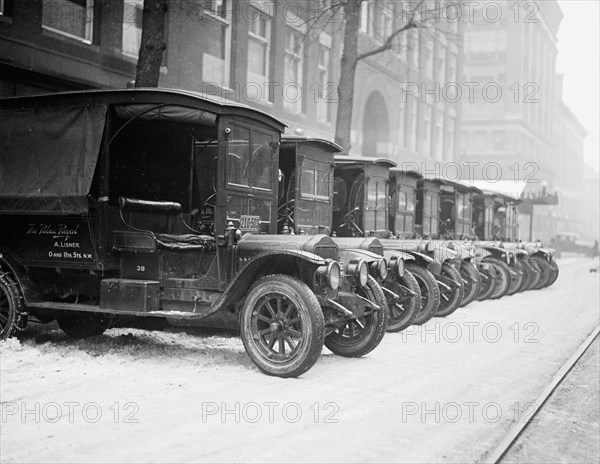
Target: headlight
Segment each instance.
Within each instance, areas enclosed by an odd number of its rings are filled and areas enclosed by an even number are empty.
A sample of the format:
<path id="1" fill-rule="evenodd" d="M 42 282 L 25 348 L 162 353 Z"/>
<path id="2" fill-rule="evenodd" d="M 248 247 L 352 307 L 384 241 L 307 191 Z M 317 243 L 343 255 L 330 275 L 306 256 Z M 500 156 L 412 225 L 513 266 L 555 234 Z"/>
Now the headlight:
<path id="1" fill-rule="evenodd" d="M 404 275 L 404 260 L 398 256 L 392 256 L 389 261 L 387 269 L 388 269 L 388 273 L 396 274 L 401 277 Z"/>
<path id="2" fill-rule="evenodd" d="M 370 264 L 371 274 L 377 278 L 383 280 L 387 277 L 388 271 L 388 264 L 384 257 L 381 259 Z"/>
<path id="3" fill-rule="evenodd" d="M 335 290 L 339 288 L 341 271 L 339 263 L 335 261 L 331 261 L 327 264 L 319 267 L 316 272 L 316 278 L 318 283 L 322 288 L 327 289 Z"/>
<path id="4" fill-rule="evenodd" d="M 398 258 L 397 261 L 397 272 L 398 276 L 403 277 L 404 275 L 405 270 L 405 266 L 404 259 L 400 258 Z"/>
<path id="5" fill-rule="evenodd" d="M 364 260 L 360 259 L 355 259 L 349 262 L 348 269 L 348 273 L 354 281 L 354 283 L 359 285 L 363 287 L 367 284 L 368 274 L 369 269 L 367 264 Z"/>

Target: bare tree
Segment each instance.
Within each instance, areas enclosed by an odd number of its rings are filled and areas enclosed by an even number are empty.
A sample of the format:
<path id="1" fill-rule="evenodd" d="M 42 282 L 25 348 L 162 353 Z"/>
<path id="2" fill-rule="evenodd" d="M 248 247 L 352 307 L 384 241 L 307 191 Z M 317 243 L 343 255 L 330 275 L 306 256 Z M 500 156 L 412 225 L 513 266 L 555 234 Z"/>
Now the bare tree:
<path id="1" fill-rule="evenodd" d="M 165 33 L 165 24 L 166 18 L 169 8 L 169 0 L 144 0 L 143 6 L 142 33 L 139 54 L 136 71 L 135 87 L 157 87 L 159 82 L 160 72 L 160 68 L 166 46 Z"/>
<path id="2" fill-rule="evenodd" d="M 358 48 L 361 9 L 362 3 L 367 0 L 344 0 L 331 5 L 330 10 L 337 8 L 343 16 L 344 27 L 343 38 L 343 50 L 341 59 L 340 76 L 337 90 L 338 96 L 338 106 L 336 122 L 335 141 L 344 148 L 344 152 L 349 153 L 351 141 L 352 114 L 354 102 L 355 81 L 356 69 L 359 62 L 367 58 L 392 49 L 396 39 L 400 34 L 413 29 L 429 27 L 428 21 L 434 17 L 432 10 L 427 10 L 425 0 L 403 4 L 400 24 L 396 24 L 394 29 L 382 40 L 381 44 L 373 48 L 361 52 Z M 441 8 L 448 8 L 451 3 L 447 1 Z M 439 17 L 440 3 L 434 6 L 439 10 L 435 12 Z"/>

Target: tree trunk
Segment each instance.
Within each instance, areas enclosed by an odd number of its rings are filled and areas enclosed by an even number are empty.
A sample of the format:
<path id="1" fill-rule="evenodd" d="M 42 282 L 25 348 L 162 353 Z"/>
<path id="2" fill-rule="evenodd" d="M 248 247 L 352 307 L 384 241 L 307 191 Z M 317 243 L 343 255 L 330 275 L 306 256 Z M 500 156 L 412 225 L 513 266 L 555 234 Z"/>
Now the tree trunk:
<path id="1" fill-rule="evenodd" d="M 341 61 L 340 78 L 337 91 L 338 97 L 338 106 L 337 111 L 335 141 L 344 149 L 344 153 L 348 154 L 351 146 L 351 138 L 352 116 L 356 68 L 357 64 L 358 48 L 358 34 L 360 23 L 360 16 L 362 0 L 348 0 L 344 7 L 344 17 L 345 19 L 343 51 Z"/>
<path id="2" fill-rule="evenodd" d="M 168 10 L 168 0 L 144 0 L 143 10 L 141 43 L 136 71 L 135 87 L 158 87 L 160 72 L 160 68 L 163 56 L 163 53 L 166 48 L 165 37 L 165 24 L 166 14 Z"/>

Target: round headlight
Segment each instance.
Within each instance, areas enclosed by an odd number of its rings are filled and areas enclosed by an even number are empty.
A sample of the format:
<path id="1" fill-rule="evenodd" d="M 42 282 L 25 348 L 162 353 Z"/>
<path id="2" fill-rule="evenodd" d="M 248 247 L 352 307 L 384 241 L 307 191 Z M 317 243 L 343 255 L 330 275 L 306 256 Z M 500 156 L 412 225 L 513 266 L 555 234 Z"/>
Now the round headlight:
<path id="1" fill-rule="evenodd" d="M 319 267 L 316 271 L 316 279 L 319 286 L 326 290 L 328 289 L 335 290 L 339 288 L 340 282 L 340 277 L 341 273 L 340 266 L 338 262 L 332 260 L 326 264 Z"/>
<path id="2" fill-rule="evenodd" d="M 330 289 L 334 290 L 339 289 L 341 272 L 339 263 L 332 261 L 328 267 L 328 272 L 327 279 L 328 285 Z"/>
<path id="3" fill-rule="evenodd" d="M 376 261 L 373 261 L 370 265 L 370 274 L 372 275 L 377 279 L 383 280 L 387 277 L 388 271 L 388 264 L 384 257 Z"/>
<path id="4" fill-rule="evenodd" d="M 387 263 L 386 259 L 381 259 L 378 264 L 379 266 L 379 274 L 381 279 L 384 280 L 387 276 L 388 271 L 387 270 Z"/>
<path id="5" fill-rule="evenodd" d="M 402 277 L 404 276 L 405 268 L 405 264 L 403 259 L 399 258 L 397 260 L 397 272 L 398 276 Z"/>
<path id="6" fill-rule="evenodd" d="M 357 278 L 358 283 L 362 287 L 366 286 L 368 278 L 368 266 L 366 262 L 361 260 L 359 265 L 357 268 L 358 273 Z"/>

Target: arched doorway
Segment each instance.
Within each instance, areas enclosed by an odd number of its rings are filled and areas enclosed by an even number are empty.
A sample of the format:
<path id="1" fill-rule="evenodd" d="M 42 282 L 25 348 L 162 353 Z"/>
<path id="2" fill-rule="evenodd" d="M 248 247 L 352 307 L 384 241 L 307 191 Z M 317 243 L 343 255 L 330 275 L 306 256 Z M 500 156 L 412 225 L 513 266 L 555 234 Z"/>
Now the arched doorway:
<path id="1" fill-rule="evenodd" d="M 377 91 L 373 91 L 369 96 L 366 103 L 363 118 L 363 128 L 362 132 L 363 138 L 362 151 L 362 155 L 367 156 L 376 156 L 380 154 L 388 155 L 386 153 L 389 141 L 389 124 L 387 108 L 385 101 L 381 93 Z"/>

